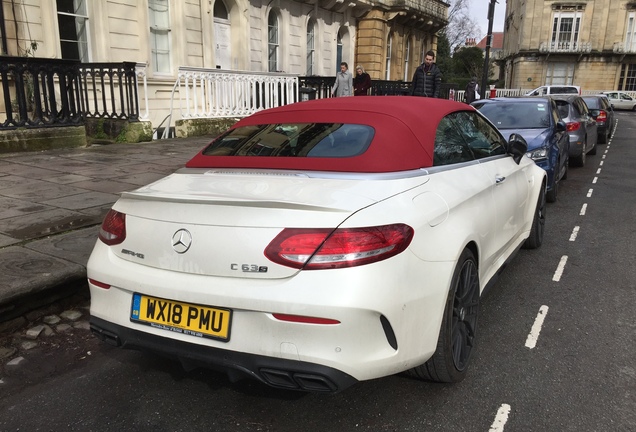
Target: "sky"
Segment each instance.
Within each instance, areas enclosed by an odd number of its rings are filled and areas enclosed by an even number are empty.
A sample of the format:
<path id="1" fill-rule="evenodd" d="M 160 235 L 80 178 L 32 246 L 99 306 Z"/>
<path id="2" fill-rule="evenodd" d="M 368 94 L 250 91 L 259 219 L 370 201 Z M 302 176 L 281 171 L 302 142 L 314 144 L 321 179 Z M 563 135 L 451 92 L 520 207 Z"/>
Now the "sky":
<path id="1" fill-rule="evenodd" d="M 488 6 L 490 2 L 489 0 L 470 0 L 470 9 L 474 18 L 481 29 L 481 38 L 477 38 L 477 43 L 482 38 L 485 37 L 488 29 Z M 506 0 L 499 0 L 495 5 L 495 11 L 493 23 L 493 32 L 503 32 L 505 17 Z"/>

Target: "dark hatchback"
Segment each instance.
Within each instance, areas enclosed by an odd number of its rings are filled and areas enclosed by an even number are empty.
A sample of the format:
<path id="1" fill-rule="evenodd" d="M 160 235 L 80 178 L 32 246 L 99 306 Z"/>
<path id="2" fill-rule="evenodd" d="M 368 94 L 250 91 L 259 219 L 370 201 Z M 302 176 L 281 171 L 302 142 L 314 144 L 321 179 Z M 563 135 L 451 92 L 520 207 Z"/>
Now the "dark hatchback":
<path id="1" fill-rule="evenodd" d="M 504 97 L 478 100 L 471 104 L 490 120 L 500 131 L 507 140 L 513 132 L 520 135 L 528 142 L 528 150 L 527 155 L 534 160 L 536 164 L 547 172 L 548 180 L 546 200 L 553 203 L 557 200 L 559 182 L 567 177 L 567 173 L 569 161 L 569 137 L 565 123 L 561 120 L 555 103 L 551 96 L 544 97 Z"/>
<path id="2" fill-rule="evenodd" d="M 598 143 L 607 143 L 613 133 L 616 121 L 615 113 L 606 95 L 590 95 L 588 96 L 583 96 L 583 99 L 587 105 L 598 126 Z"/>

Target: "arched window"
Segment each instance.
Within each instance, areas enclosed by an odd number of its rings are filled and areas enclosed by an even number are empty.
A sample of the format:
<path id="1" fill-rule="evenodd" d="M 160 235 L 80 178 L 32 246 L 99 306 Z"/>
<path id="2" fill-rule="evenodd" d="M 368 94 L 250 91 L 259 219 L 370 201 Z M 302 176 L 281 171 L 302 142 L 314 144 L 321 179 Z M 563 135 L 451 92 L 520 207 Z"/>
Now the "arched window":
<path id="1" fill-rule="evenodd" d="M 315 58 L 315 41 L 314 37 L 315 33 L 315 23 L 311 19 L 307 25 L 307 40 L 306 63 L 306 76 L 310 76 L 315 74 L 314 66 Z"/>
<path id="2" fill-rule="evenodd" d="M 229 15 L 226 7 L 222 0 L 216 0 L 214 4 L 214 18 L 226 20 L 229 20 Z"/>
<path id="3" fill-rule="evenodd" d="M 391 59 L 392 43 L 393 35 L 394 34 L 390 33 L 387 40 L 386 62 L 385 63 L 386 71 L 385 78 L 386 80 L 390 80 L 390 73 Z"/>
<path id="4" fill-rule="evenodd" d="M 410 57 L 411 45 L 411 41 L 410 37 L 407 37 L 406 42 L 404 57 L 404 81 L 410 81 L 411 77 L 410 76 L 409 65 Z"/>
<path id="5" fill-rule="evenodd" d="M 268 68 L 269 72 L 275 72 L 279 70 L 279 27 L 278 18 L 273 10 L 269 12 L 268 23 Z"/>

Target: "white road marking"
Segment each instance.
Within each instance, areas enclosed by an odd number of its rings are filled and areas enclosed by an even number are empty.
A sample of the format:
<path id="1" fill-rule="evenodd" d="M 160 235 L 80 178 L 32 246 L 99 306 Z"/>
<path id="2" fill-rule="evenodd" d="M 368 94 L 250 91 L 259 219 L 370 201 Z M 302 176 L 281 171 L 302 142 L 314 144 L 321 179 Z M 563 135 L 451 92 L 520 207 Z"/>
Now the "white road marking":
<path id="1" fill-rule="evenodd" d="M 580 214 L 581 216 L 585 215 L 587 206 L 587 203 L 584 203 L 582 206 L 581 211 L 580 209 Z"/>
<path id="2" fill-rule="evenodd" d="M 537 316 L 530 332 L 526 341 L 525 346 L 530 349 L 535 348 L 537 340 L 541 330 L 544 320 L 549 308 L 543 304 L 540 308 Z"/>
<path id="3" fill-rule="evenodd" d="M 601 168 L 598 168 L 596 173 L 597 175 L 601 173 Z"/>
<path id="4" fill-rule="evenodd" d="M 593 192 L 593 189 L 589 189 L 588 194 L 587 192 L 587 197 L 591 197 Z"/>
<path id="5" fill-rule="evenodd" d="M 575 241 L 579 231 L 580 226 L 575 226 L 571 235 L 569 241 Z"/>
<path id="6" fill-rule="evenodd" d="M 598 177 L 594 177 L 593 181 L 591 182 L 594 184 L 596 184 L 598 179 Z"/>
<path id="7" fill-rule="evenodd" d="M 605 159 L 606 157 L 606 156 L 604 153 L 602 156 L 602 159 Z"/>
<path id="8" fill-rule="evenodd" d="M 600 161 L 600 162 L 599 166 L 603 166 L 604 161 Z"/>
<path id="9" fill-rule="evenodd" d="M 553 276 L 552 280 L 557 282 L 561 280 L 560 279 L 563 273 L 565 265 L 567 261 L 568 257 L 567 255 L 563 255 L 561 259 L 557 268 Z"/>
<path id="10" fill-rule="evenodd" d="M 608 149 L 606 149 L 604 153 L 607 154 L 608 153 Z"/>
<path id="11" fill-rule="evenodd" d="M 502 404 L 498 411 L 494 420 L 488 432 L 503 432 L 506 423 L 511 409 L 510 405 L 506 404 Z"/>

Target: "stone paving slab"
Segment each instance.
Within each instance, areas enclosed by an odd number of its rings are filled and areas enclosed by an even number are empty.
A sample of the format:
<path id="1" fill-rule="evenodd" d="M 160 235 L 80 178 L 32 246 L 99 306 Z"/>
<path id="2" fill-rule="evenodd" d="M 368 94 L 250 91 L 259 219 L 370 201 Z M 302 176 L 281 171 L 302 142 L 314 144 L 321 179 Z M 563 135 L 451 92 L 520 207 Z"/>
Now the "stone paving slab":
<path id="1" fill-rule="evenodd" d="M 100 226 L 94 226 L 88 228 L 72 231 L 67 233 L 36 241 L 31 242 L 25 245 L 25 248 L 52 256 L 54 256 L 85 267 L 91 252 L 97 240 Z"/>
<path id="2" fill-rule="evenodd" d="M 113 203 L 119 198 L 119 194 L 115 194 L 91 191 L 44 201 L 41 203 L 48 205 L 69 210 L 79 210 L 87 208 L 101 206 L 106 204 Z"/>
<path id="3" fill-rule="evenodd" d="M 28 296 L 85 277 L 86 271 L 84 266 L 66 260 L 18 246 L 11 246 L 0 250 L 0 289 L 0 305 L 4 305 L 22 297 Z"/>
<path id="4" fill-rule="evenodd" d="M 36 239 L 53 234 L 67 231 L 73 229 L 99 224 L 103 221 L 99 217 L 74 211 L 62 209 L 54 209 L 54 210 L 39 212 L 0 220 L 0 232 L 21 240 Z"/>

